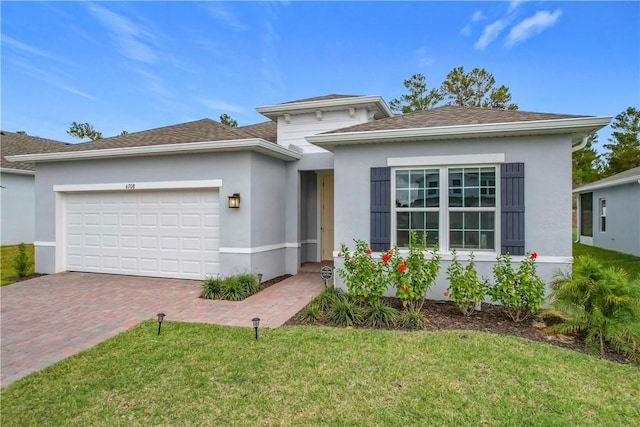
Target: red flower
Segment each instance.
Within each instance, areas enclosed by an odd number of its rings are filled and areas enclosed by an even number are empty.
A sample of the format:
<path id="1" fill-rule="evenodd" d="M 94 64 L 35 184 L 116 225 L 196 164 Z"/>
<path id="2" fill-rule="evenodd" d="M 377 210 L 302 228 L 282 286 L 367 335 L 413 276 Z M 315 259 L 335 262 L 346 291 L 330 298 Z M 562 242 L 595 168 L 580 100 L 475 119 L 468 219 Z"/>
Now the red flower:
<path id="1" fill-rule="evenodd" d="M 370 254 L 372 253 L 372 249 L 371 248 L 367 248 L 367 253 Z"/>
<path id="2" fill-rule="evenodd" d="M 538 256 L 536 252 L 535 251 L 530 254 L 530 258 L 535 260 L 537 257 Z"/>
<path id="3" fill-rule="evenodd" d="M 445 291 L 444 294 L 445 297 L 448 297 L 449 296 L 449 292 L 447 291 Z"/>
<path id="4" fill-rule="evenodd" d="M 403 289 L 406 293 L 409 289 L 408 285 L 405 284 L 402 289 Z"/>
<path id="5" fill-rule="evenodd" d="M 402 262 L 397 268 L 398 271 L 403 272 L 404 272 L 407 266 L 407 262 L 405 261 Z"/>
<path id="6" fill-rule="evenodd" d="M 388 253 L 384 253 L 386 254 L 383 254 L 381 258 L 383 262 L 383 263 L 387 264 L 390 258 L 390 255 Z"/>
<path id="7" fill-rule="evenodd" d="M 337 255 L 338 257 L 342 257 L 343 255 L 341 251 L 339 251 Z"/>
<path id="8" fill-rule="evenodd" d="M 351 263 L 355 263 L 356 261 L 356 259 L 352 257 L 350 260 Z"/>

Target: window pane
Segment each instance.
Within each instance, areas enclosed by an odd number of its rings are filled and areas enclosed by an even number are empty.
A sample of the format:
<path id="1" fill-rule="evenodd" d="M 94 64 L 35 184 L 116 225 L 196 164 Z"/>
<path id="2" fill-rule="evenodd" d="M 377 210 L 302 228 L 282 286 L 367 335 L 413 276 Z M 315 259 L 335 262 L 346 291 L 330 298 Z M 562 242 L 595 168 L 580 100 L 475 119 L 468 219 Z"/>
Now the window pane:
<path id="1" fill-rule="evenodd" d="M 480 249 L 495 249 L 495 233 L 492 231 L 486 231 L 482 230 L 480 234 Z"/>
<path id="2" fill-rule="evenodd" d="M 462 195 L 462 189 L 450 189 L 449 192 L 449 207 L 461 207 L 463 206 Z"/>
<path id="3" fill-rule="evenodd" d="M 420 189 L 421 190 L 411 190 L 411 207 L 424 207 L 425 203 L 424 190 Z"/>
<path id="4" fill-rule="evenodd" d="M 479 185 L 479 170 L 477 169 L 471 169 L 468 168 L 464 169 L 464 187 L 478 187 Z"/>
<path id="5" fill-rule="evenodd" d="M 495 188 L 481 188 L 481 200 L 480 202 L 482 207 L 495 207 Z"/>
<path id="6" fill-rule="evenodd" d="M 479 189 L 477 188 L 465 188 L 464 191 L 464 207 L 478 207 L 479 205 Z"/>
<path id="7" fill-rule="evenodd" d="M 474 229 L 478 229 L 479 227 L 479 213 L 477 212 L 465 212 L 464 215 L 464 226 L 465 230 Z"/>
<path id="8" fill-rule="evenodd" d="M 425 188 L 427 189 L 425 193 L 425 206 L 430 207 L 439 207 L 439 170 L 427 170 L 425 174 Z"/>
<path id="9" fill-rule="evenodd" d="M 397 189 L 403 189 L 409 188 L 409 172 L 407 171 L 396 171 L 396 180 L 395 184 Z"/>
<path id="10" fill-rule="evenodd" d="M 449 172 L 449 188 L 458 188 L 462 187 L 462 169 L 454 168 L 456 169 L 450 169 Z"/>
<path id="11" fill-rule="evenodd" d="M 397 233 L 396 244 L 400 247 L 408 247 L 409 239 L 409 231 L 398 230 Z"/>
<path id="12" fill-rule="evenodd" d="M 427 238 L 427 246 L 432 247 L 436 244 L 438 244 L 438 231 L 436 230 L 434 231 L 428 231 Z"/>
<path id="13" fill-rule="evenodd" d="M 410 228 L 414 230 L 424 230 L 425 226 L 425 213 L 423 212 L 411 212 L 410 215 L 410 222 L 411 226 Z"/>
<path id="14" fill-rule="evenodd" d="M 396 190 L 396 207 L 409 207 L 410 200 L 410 190 Z"/>
<path id="15" fill-rule="evenodd" d="M 450 229 L 455 230 L 462 230 L 463 228 L 463 213 L 461 212 L 450 212 L 449 216 L 450 228 Z"/>
<path id="16" fill-rule="evenodd" d="M 432 230 L 437 230 L 439 227 L 439 213 L 437 212 L 427 212 L 426 215 L 426 225 L 427 229 Z"/>
<path id="17" fill-rule="evenodd" d="M 495 213 L 493 212 L 481 212 L 480 215 L 481 229 L 486 230 L 494 230 L 495 220 Z"/>
<path id="18" fill-rule="evenodd" d="M 475 249 L 479 248 L 479 235 L 478 231 L 474 230 L 472 231 L 464 231 L 464 248 Z"/>
<path id="19" fill-rule="evenodd" d="M 409 213 L 407 212 L 398 212 L 396 216 L 396 225 L 398 229 L 408 229 L 409 227 Z"/>
<path id="20" fill-rule="evenodd" d="M 495 187 L 495 169 L 493 168 L 482 168 L 481 171 L 481 186 L 486 187 Z"/>
<path id="21" fill-rule="evenodd" d="M 410 184 L 411 188 L 424 188 L 424 170 L 411 170 L 410 173 Z"/>
<path id="22" fill-rule="evenodd" d="M 461 231 L 451 231 L 450 234 L 450 248 L 463 248 L 463 232 Z"/>

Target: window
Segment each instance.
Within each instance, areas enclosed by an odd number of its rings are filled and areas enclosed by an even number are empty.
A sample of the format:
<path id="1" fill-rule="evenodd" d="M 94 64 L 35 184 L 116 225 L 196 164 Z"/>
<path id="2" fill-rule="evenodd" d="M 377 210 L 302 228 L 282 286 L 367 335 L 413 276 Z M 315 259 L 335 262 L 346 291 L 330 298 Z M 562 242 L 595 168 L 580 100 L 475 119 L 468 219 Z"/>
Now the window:
<path id="1" fill-rule="evenodd" d="M 593 237 L 593 193 L 584 193 L 580 195 L 580 235 L 582 236 Z"/>
<path id="2" fill-rule="evenodd" d="M 606 200 L 604 199 L 600 199 L 600 231 L 602 232 L 606 232 Z"/>
<path id="3" fill-rule="evenodd" d="M 395 170 L 395 220 L 396 244 L 402 248 L 408 245 L 410 231 L 415 230 L 420 235 L 427 232 L 427 244 L 432 245 L 437 244 L 443 249 L 496 250 L 496 167 L 457 167 L 455 168 L 401 169 Z"/>

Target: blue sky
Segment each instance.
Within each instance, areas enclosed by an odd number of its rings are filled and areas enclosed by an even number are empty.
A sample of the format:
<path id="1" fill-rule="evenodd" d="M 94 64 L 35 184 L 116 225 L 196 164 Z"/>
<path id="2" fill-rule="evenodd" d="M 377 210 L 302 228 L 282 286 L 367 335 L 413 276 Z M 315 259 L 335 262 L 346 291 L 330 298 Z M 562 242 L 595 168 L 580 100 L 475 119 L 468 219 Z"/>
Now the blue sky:
<path id="1" fill-rule="evenodd" d="M 108 136 L 185 122 L 228 113 L 242 125 L 266 121 L 254 107 L 332 93 L 382 96 L 387 102 L 405 92 L 402 81 L 415 73 L 425 74 L 429 87 L 439 86 L 449 71 L 457 66 L 485 68 L 495 76 L 498 84 L 507 84 L 520 110 L 603 116 L 614 116 L 630 106 L 640 107 L 640 2 L 567 2 L 545 1 L 481 2 L 20 2 L 1 1 L 1 128 L 64 141 L 78 142 L 65 133 L 72 121 L 88 122 Z M 600 145 L 610 136 L 608 128 L 600 134 Z"/>

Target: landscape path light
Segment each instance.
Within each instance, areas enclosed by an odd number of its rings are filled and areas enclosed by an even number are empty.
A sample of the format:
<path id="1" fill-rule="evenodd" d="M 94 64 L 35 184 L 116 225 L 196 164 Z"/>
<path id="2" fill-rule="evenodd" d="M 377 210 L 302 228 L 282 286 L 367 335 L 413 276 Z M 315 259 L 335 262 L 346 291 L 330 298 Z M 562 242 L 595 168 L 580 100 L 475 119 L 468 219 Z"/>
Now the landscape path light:
<path id="1" fill-rule="evenodd" d="M 252 320 L 254 329 L 255 331 L 255 336 L 256 342 L 258 339 L 258 331 L 260 319 L 261 318 L 255 317 Z"/>
<path id="2" fill-rule="evenodd" d="M 161 326 L 165 316 L 165 313 L 161 312 L 157 314 L 158 328 L 158 335 L 160 335 L 161 330 Z"/>

